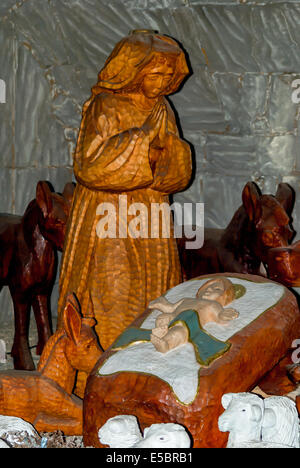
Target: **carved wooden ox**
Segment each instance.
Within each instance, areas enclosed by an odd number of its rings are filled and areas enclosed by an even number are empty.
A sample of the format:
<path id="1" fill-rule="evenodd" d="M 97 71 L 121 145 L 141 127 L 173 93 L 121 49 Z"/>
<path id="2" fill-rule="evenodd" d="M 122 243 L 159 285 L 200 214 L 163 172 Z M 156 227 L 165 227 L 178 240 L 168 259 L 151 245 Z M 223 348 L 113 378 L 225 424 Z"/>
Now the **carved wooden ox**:
<path id="1" fill-rule="evenodd" d="M 100 357 L 102 352 L 98 344 L 97 336 L 92 328 L 96 321 L 92 318 L 82 318 L 77 301 L 73 295 L 69 295 L 63 315 L 63 327 L 53 335 L 48 341 L 41 356 L 37 371 L 27 371 L 13 370 L 0 372 L 0 414 L 19 417 L 33 424 L 38 431 L 49 432 L 59 430 L 63 431 L 65 435 L 82 435 L 82 400 L 72 394 L 77 370 L 82 371 L 89 374 Z"/>
<path id="2" fill-rule="evenodd" d="M 226 229 L 206 229 L 203 247 L 197 250 L 185 249 L 186 238 L 178 239 L 178 244 L 184 279 L 186 280 L 200 275 L 221 272 L 230 272 L 256 274 L 262 274 L 261 263 L 267 268 L 267 256 L 269 248 L 287 246 L 293 236 L 293 232 L 290 226 L 290 217 L 294 202 L 294 192 L 288 184 L 280 183 L 275 196 L 262 194 L 254 182 L 248 182 L 243 190 L 242 197 L 243 204 L 235 213 Z"/>
<path id="3" fill-rule="evenodd" d="M 36 198 L 28 206 L 23 217 L 6 214 L 0 214 L 0 290 L 4 285 L 8 285 L 13 300 L 15 317 L 15 333 L 12 353 L 15 369 L 33 370 L 35 368 L 29 348 L 28 335 L 30 312 L 32 305 L 37 325 L 38 333 L 37 355 L 41 354 L 45 344 L 51 335 L 51 331 L 48 302 L 55 277 L 57 265 L 56 256 L 56 249 L 62 250 L 64 241 L 66 224 L 70 209 L 74 188 L 73 184 L 67 184 L 62 195 L 52 192 L 47 182 L 38 182 L 36 190 Z"/>

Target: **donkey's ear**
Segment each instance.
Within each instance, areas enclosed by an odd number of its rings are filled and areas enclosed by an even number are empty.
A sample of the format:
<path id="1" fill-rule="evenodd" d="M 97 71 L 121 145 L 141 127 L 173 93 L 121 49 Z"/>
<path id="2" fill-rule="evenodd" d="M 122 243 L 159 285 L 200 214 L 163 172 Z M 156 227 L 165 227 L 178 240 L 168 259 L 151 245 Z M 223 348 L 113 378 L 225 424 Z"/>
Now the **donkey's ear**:
<path id="1" fill-rule="evenodd" d="M 280 183 L 278 186 L 277 191 L 275 197 L 279 202 L 285 210 L 288 215 L 290 216 L 292 212 L 294 206 L 295 198 L 295 193 L 292 187 L 286 183 Z"/>
<path id="2" fill-rule="evenodd" d="M 262 215 L 260 199 L 261 194 L 257 186 L 254 182 L 248 182 L 244 188 L 242 194 L 242 198 L 243 204 L 250 221 L 258 222 Z"/>
<path id="3" fill-rule="evenodd" d="M 43 214 L 44 218 L 46 218 L 52 210 L 53 208 L 52 196 L 52 192 L 47 182 L 45 181 L 39 181 L 36 188 L 36 201 Z"/>
<path id="4" fill-rule="evenodd" d="M 80 335 L 81 327 L 82 323 L 82 319 L 78 302 L 76 299 L 74 294 L 69 294 L 67 298 L 66 305 L 64 310 L 63 317 L 64 328 L 68 337 L 76 343 L 78 342 Z"/>
<path id="5" fill-rule="evenodd" d="M 71 205 L 72 202 L 75 189 L 75 184 L 72 182 L 70 182 L 65 185 L 62 195 L 63 197 L 67 202 L 67 203 Z"/>

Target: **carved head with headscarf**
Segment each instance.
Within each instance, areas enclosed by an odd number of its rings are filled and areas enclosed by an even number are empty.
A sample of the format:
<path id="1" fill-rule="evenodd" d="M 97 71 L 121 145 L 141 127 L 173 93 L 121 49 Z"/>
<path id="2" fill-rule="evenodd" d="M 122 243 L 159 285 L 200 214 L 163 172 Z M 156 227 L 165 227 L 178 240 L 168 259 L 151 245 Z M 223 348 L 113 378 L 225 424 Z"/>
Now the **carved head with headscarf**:
<path id="1" fill-rule="evenodd" d="M 183 80 L 189 73 L 189 71 L 184 53 L 177 43 L 169 37 L 157 34 L 153 31 L 149 30 L 135 30 L 117 44 L 105 63 L 103 69 L 99 72 L 97 84 L 92 89 L 92 96 L 88 103 L 97 95 L 103 92 L 108 92 L 116 94 L 125 93 L 140 92 L 144 78 L 155 70 L 166 67 L 171 70 L 170 77 L 165 88 L 162 90 L 161 95 L 166 95 L 174 93 L 178 88 Z"/>

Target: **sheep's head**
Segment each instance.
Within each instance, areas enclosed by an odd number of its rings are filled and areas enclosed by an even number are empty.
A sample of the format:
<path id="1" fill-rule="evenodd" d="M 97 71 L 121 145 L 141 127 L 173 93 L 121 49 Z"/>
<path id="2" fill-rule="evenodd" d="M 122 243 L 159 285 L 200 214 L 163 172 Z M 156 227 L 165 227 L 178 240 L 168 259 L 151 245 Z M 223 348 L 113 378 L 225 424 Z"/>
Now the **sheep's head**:
<path id="1" fill-rule="evenodd" d="M 225 411 L 219 418 L 218 424 L 220 431 L 225 432 L 230 431 L 240 433 L 250 433 L 254 430 L 260 429 L 263 415 L 263 400 L 256 395 L 248 393 L 228 393 L 223 395 L 221 402 Z"/>
<path id="2" fill-rule="evenodd" d="M 144 438 L 139 442 L 134 447 L 141 448 L 189 448 L 191 445 L 191 440 L 189 436 L 184 427 L 178 424 L 170 423 L 160 424 L 153 424 L 149 427 L 144 429 Z"/>
<path id="3" fill-rule="evenodd" d="M 138 442 L 142 438 L 141 434 L 136 417 L 131 415 L 119 415 L 109 419 L 99 430 L 98 435 L 99 439 L 102 444 L 107 445 L 112 448 L 127 448 L 131 447 Z"/>

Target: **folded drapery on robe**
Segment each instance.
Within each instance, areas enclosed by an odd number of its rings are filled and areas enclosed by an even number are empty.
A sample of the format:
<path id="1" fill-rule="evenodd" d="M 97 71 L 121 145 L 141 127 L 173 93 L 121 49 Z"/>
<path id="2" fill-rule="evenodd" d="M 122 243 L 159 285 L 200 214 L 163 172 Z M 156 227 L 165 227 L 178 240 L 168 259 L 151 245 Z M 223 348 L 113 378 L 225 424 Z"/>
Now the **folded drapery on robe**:
<path id="1" fill-rule="evenodd" d="M 103 88 L 108 82 L 100 81 L 101 86 L 95 87 L 92 97 L 85 106 L 74 161 L 74 173 L 78 182 L 75 192 L 72 210 L 69 220 L 60 276 L 59 324 L 67 293 L 75 292 L 85 315 L 95 314 L 97 322 L 96 331 L 105 350 L 114 340 L 145 308 L 149 302 L 181 281 L 181 272 L 176 242 L 173 236 L 162 236 L 162 226 L 151 214 L 152 207 L 163 203 L 168 207 L 169 195 L 184 189 L 188 184 L 192 170 L 190 146 L 178 136 L 175 118 L 170 106 L 164 97 L 159 98 L 161 106 L 167 109 L 167 128 L 163 145 L 156 147 L 150 144 L 149 137 L 141 128 L 153 110 L 141 107 L 133 92 L 118 92 Z M 158 44 L 163 42 L 179 55 L 174 74 L 174 86 L 176 89 L 188 70 L 183 67 L 184 55 L 170 38 L 162 39 L 160 35 L 154 42 Z M 131 222 L 138 224 L 138 219 L 142 220 L 140 228 L 143 233 L 138 239 L 128 235 L 128 226 Z M 150 56 L 154 47 L 149 40 L 149 35 L 145 35 Z M 130 36 L 130 51 L 136 52 L 137 46 Z M 169 214 L 166 208 L 162 216 L 169 226 Z M 108 229 L 115 238 L 106 237 Z M 126 71 L 131 67 L 128 59 Z M 139 56 L 135 54 L 135 60 L 139 61 Z M 113 65 L 108 61 L 107 69 Z"/>
<path id="2" fill-rule="evenodd" d="M 128 97 L 106 94 L 97 96 L 84 117 L 78 147 L 82 152 L 82 159 L 74 164 L 74 172 L 79 183 L 76 188 L 64 252 L 61 274 L 60 311 L 68 292 L 73 291 L 77 296 L 83 312 L 92 310 L 92 300 L 97 323 L 96 331 L 104 348 L 110 345 L 120 332 L 128 326 L 135 317 L 143 311 L 149 302 L 180 282 L 181 278 L 176 242 L 174 238 L 110 238 L 102 239 L 97 236 L 96 228 L 101 216 L 96 215 L 97 208 L 100 203 L 110 203 L 114 206 L 117 217 L 117 235 L 119 230 L 119 195 L 127 195 L 127 206 L 133 203 L 142 203 L 147 207 L 149 215 L 148 222 L 150 236 L 151 232 L 151 203 L 168 203 L 168 194 L 182 190 L 188 183 L 191 173 L 190 147 L 177 136 L 175 123 L 173 114 L 168 105 L 168 133 L 166 147 L 162 149 L 153 175 L 150 165 L 151 151 L 148 139 L 139 128 L 150 113 L 137 108 Z M 121 124 L 123 131 L 116 133 Z"/>

